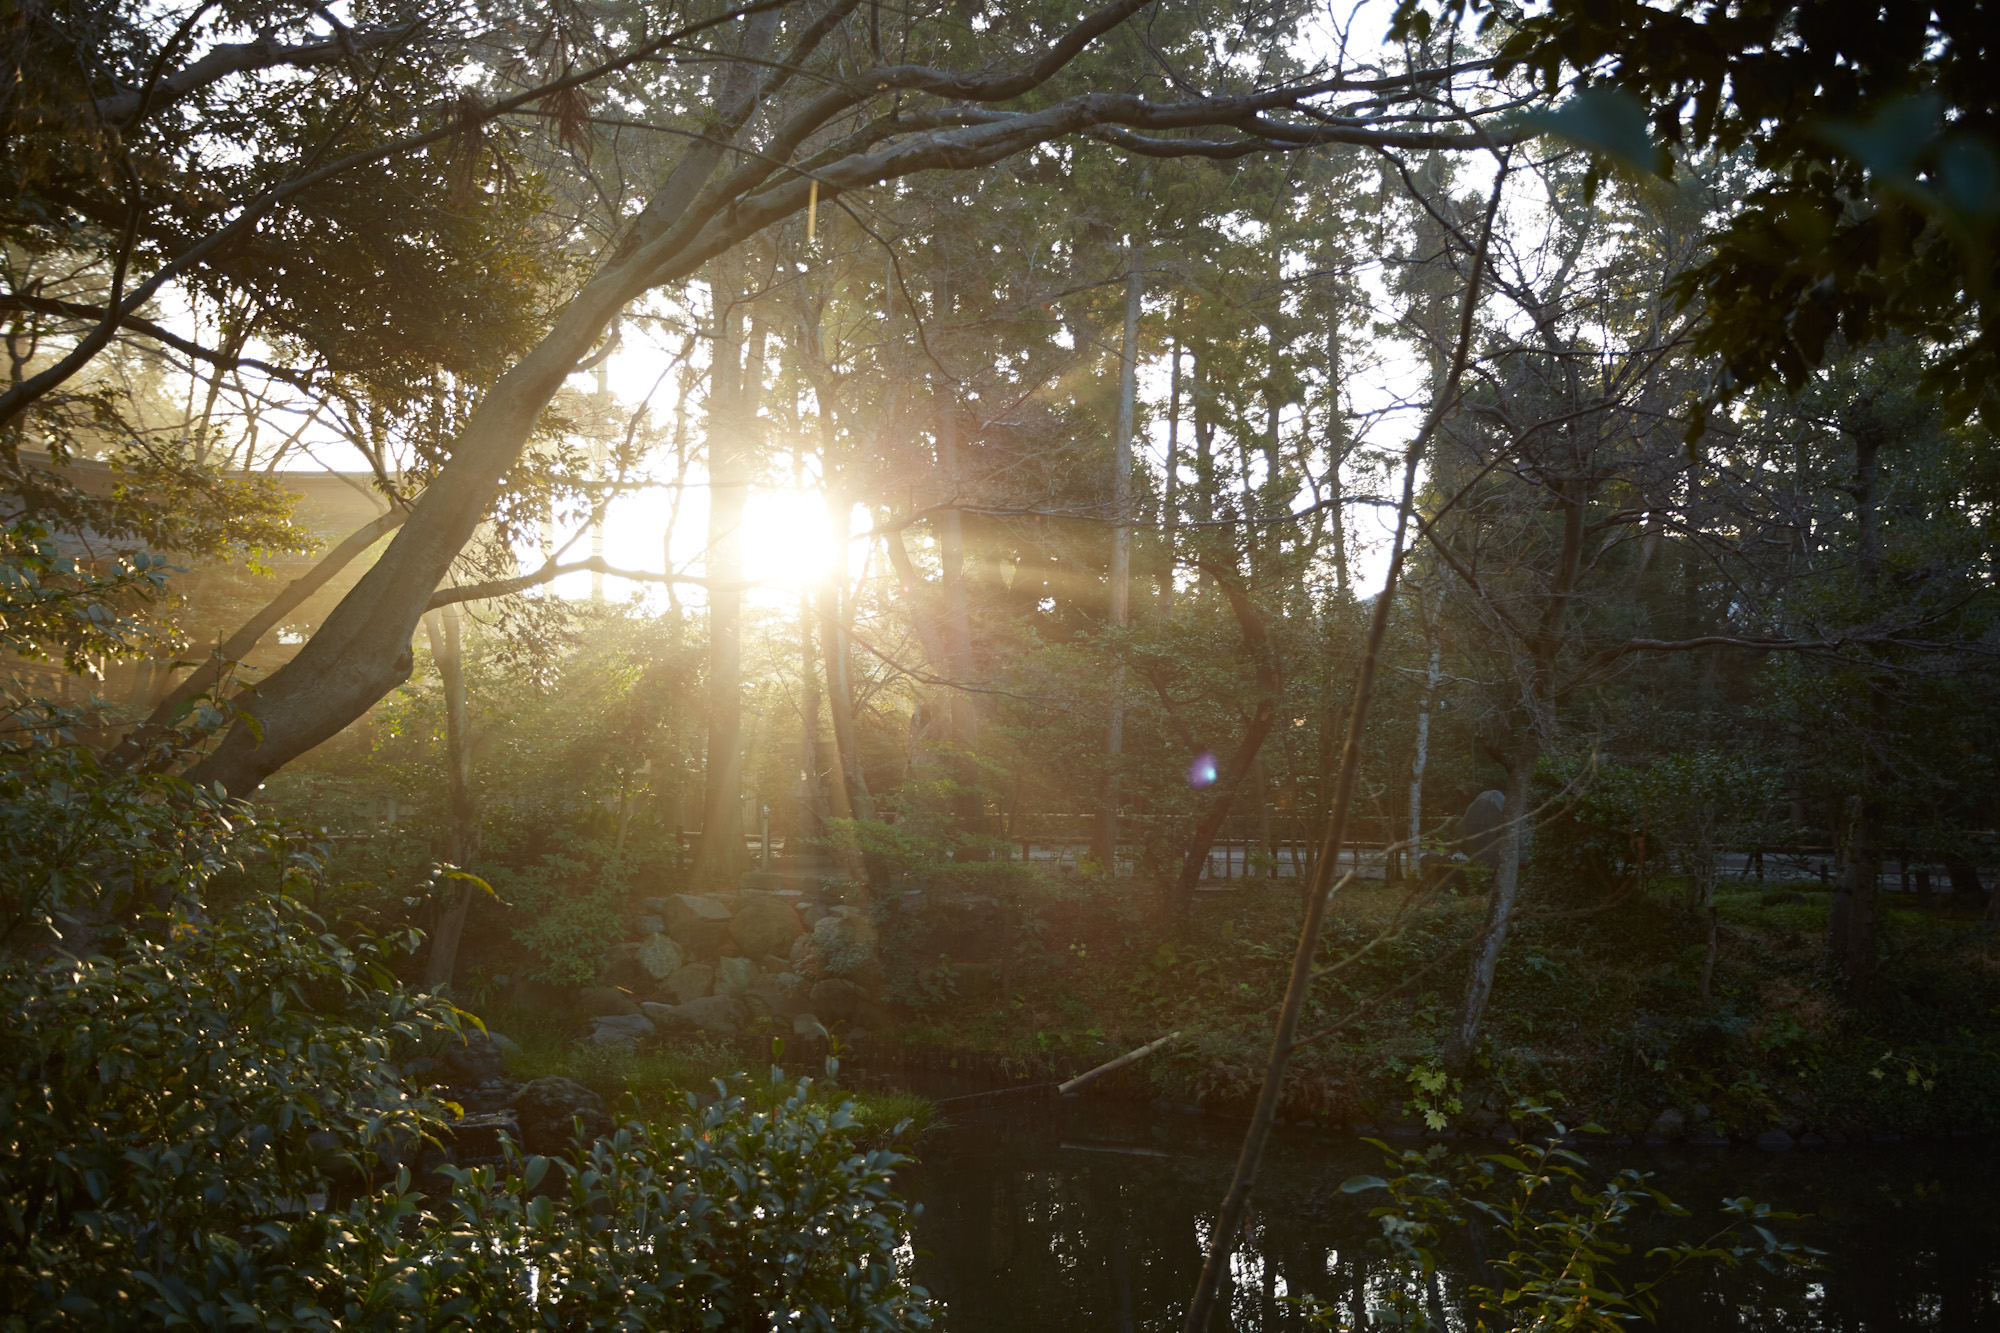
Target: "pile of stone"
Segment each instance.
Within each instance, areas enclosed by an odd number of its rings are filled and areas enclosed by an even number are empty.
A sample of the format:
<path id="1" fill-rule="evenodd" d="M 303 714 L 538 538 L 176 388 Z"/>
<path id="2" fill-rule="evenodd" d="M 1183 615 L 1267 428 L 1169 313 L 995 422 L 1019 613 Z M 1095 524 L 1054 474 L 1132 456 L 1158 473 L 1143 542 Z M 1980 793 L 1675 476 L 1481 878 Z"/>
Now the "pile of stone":
<path id="1" fill-rule="evenodd" d="M 505 1036 L 467 1027 L 459 1039 L 444 1041 L 431 1070 L 441 1076 L 448 1098 L 458 1103 L 466 1114 L 441 1127 L 437 1145 L 408 1144 L 409 1164 L 423 1174 L 445 1163 L 466 1166 L 498 1164 L 503 1158 L 502 1137 L 512 1138 L 529 1154 L 568 1155 L 579 1124 L 587 1142 L 610 1132 L 612 1123 L 599 1095 L 567 1078 L 545 1077 L 524 1083 L 508 1075 L 504 1057 L 519 1048 Z"/>
<path id="2" fill-rule="evenodd" d="M 599 1044 L 628 1044 L 656 1036 L 678 1034 L 736 1035 L 761 1017 L 807 1041 L 825 1038 L 829 1030 L 877 1030 L 892 1021 L 879 1001 L 882 973 L 874 925 L 866 910 L 851 905 L 826 906 L 815 892 L 747 887 L 737 892 L 646 897 L 632 923 L 634 937 L 607 948 L 597 984 L 579 993 L 579 1002 L 594 1021 L 590 1040 Z"/>

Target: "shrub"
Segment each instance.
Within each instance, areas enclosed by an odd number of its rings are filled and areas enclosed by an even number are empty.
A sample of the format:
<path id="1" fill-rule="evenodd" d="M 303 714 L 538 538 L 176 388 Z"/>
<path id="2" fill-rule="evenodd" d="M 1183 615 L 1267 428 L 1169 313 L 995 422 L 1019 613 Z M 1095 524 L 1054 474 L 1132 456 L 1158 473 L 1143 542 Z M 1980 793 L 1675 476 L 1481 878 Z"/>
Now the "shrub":
<path id="1" fill-rule="evenodd" d="M 421 946 L 419 933 L 335 932 L 300 902 L 316 863 L 249 812 L 170 779 L 113 779 L 65 742 L 0 751 L 0 824 L 21 837 L 0 860 L 0 892 L 21 930 L 15 948 L 0 950 L 0 1108 L 0 1330 L 212 1328 L 643 1328 L 895 1329 L 928 1324 L 927 1297 L 907 1282 L 899 1258 L 908 1212 L 889 1190 L 897 1155 L 869 1149 L 849 1109 L 813 1109 L 807 1084 L 722 1096 L 675 1129 L 627 1127 L 563 1160 L 510 1156 L 501 1171 L 447 1169 L 420 1193 L 408 1169 L 449 1111 L 410 1076 L 422 1046 L 454 1035 L 463 1016 L 443 1001 L 397 985 L 395 963 Z M 235 872 L 239 902 L 222 909 L 207 902 L 225 870 Z"/>

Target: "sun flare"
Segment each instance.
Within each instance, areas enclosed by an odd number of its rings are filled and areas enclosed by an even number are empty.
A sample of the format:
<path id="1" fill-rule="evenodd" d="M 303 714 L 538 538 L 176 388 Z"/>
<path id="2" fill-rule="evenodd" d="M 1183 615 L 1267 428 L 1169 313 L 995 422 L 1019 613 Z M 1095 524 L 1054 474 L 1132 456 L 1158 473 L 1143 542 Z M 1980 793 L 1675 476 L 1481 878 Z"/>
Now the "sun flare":
<path id="1" fill-rule="evenodd" d="M 755 583 L 790 589 L 807 587 L 824 579 L 831 569 L 831 528 L 823 496 L 814 490 L 754 490 L 746 502 L 742 539 L 743 562 L 747 577 Z"/>

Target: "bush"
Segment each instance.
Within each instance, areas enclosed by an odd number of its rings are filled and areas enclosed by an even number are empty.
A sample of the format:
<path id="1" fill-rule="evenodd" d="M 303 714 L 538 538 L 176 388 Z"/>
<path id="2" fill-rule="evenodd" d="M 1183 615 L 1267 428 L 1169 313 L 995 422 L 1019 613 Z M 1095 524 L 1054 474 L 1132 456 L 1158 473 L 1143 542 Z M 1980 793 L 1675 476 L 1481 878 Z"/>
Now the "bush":
<path id="1" fill-rule="evenodd" d="M 1547 758 L 1537 765 L 1531 787 L 1530 808 L 1548 810 L 1536 825 L 1530 844 L 1528 872 L 1531 883 L 1553 904 L 1581 907 L 1604 899 L 1646 859 L 1657 860 L 1659 844 L 1648 823 L 1642 774 L 1594 756 L 1590 762 Z"/>
<path id="2" fill-rule="evenodd" d="M 15 1019 L 0 1030 L 0 1312 L 0 1329 L 447 1327 L 885 1329 L 927 1325 L 927 1297 L 907 1283 L 898 1259 L 908 1212 L 889 1190 L 896 1154 L 869 1150 L 850 1111 L 811 1108 L 808 1085 L 722 1097 L 675 1129 L 626 1128 L 562 1161 L 510 1156 L 503 1171 L 447 1169 L 429 1196 L 415 1188 L 407 1165 L 442 1128 L 448 1110 L 411 1076 L 424 1045 L 453 1037 L 463 1016 L 446 1003 L 396 985 L 395 964 L 422 944 L 418 932 L 337 934 L 300 902 L 316 863 L 249 813 L 167 779 L 109 779 L 71 747 L 54 744 L 6 752 L 0 824 L 25 836 L 0 863 L 0 891 L 25 930 L 0 959 L 0 1002 Z M 237 878 L 235 906 L 207 905 L 225 870 Z"/>

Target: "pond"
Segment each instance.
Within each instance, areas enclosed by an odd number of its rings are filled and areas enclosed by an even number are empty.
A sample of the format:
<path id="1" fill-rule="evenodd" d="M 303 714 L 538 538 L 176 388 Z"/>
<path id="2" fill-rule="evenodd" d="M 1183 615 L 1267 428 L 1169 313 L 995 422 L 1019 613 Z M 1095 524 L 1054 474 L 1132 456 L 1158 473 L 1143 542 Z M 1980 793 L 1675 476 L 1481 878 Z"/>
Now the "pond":
<path id="1" fill-rule="evenodd" d="M 927 1137 L 903 1185 L 924 1206 L 915 1234 L 917 1279 L 941 1300 L 947 1333 L 1023 1333 L 1027 1330 L 1178 1330 L 1201 1263 L 1208 1222 L 1226 1184 L 1243 1123 L 1218 1117 L 1084 1100 L 1036 1103 L 1004 1099 L 950 1106 L 951 1123 Z M 2000 1330 L 2000 1210 L 1993 1186 L 2000 1155 L 1983 1143 L 1865 1146 L 1769 1153 L 1752 1148 L 1588 1150 L 1593 1166 L 1637 1166 L 1711 1231 L 1722 1226 L 1721 1199 L 1744 1194 L 1811 1218 L 1785 1225 L 1787 1236 L 1826 1251 L 1818 1271 L 1778 1276 L 1755 1270 L 1704 1274 L 1665 1291 L 1659 1327 L 1681 1333 L 1721 1333 L 1725 1330 L 1839 1330 L 1843 1333 Z M 1260 1178 L 1250 1243 L 1239 1250 L 1226 1296 L 1230 1330 L 1306 1329 L 1295 1298 L 1310 1294 L 1348 1310 L 1363 1308 L 1389 1277 L 1387 1264 L 1369 1245 L 1379 1225 L 1367 1216 L 1371 1195 L 1343 1196 L 1338 1186 L 1351 1175 L 1381 1171 L 1380 1151 L 1349 1137 L 1301 1129 L 1279 1130 Z M 1456 1330 L 1468 1258 L 1438 1284 L 1435 1301 Z M 1633 1238 L 1651 1244 L 1667 1234 L 1649 1231 Z"/>

